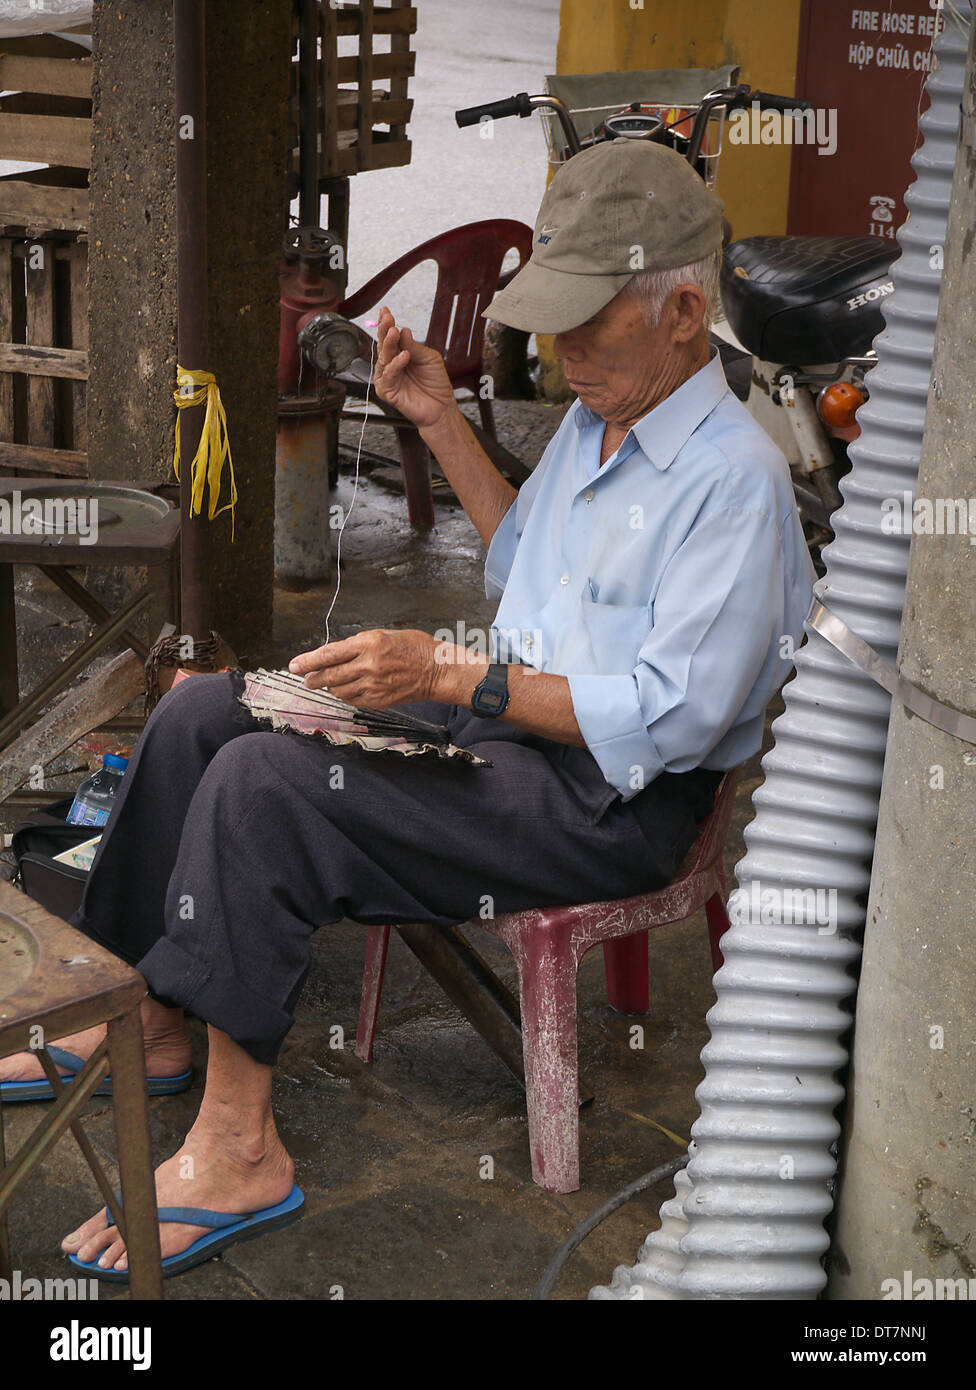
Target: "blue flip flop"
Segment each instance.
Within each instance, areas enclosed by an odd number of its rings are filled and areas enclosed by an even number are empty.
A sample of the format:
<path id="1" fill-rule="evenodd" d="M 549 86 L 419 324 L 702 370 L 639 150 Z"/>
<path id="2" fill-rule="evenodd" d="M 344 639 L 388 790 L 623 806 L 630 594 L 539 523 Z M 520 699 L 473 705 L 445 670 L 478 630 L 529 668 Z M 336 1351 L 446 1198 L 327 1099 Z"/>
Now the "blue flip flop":
<path id="1" fill-rule="evenodd" d="M 282 1203 L 250 1214 L 231 1214 L 187 1207 L 166 1207 L 157 1209 L 160 1222 L 181 1223 L 212 1228 L 210 1234 L 199 1238 L 183 1252 L 162 1260 L 161 1265 L 163 1277 L 176 1275 L 208 1260 L 230 1246 L 287 1226 L 301 1218 L 305 1201 L 304 1193 L 294 1184 L 291 1193 Z M 75 1255 L 68 1255 L 69 1262 L 87 1275 L 106 1282 L 127 1283 L 129 1278 L 128 1271 L 101 1268 L 96 1261 L 83 1263 Z M 106 1216 L 110 1223 L 114 1219 L 106 1207 Z"/>
<path id="2" fill-rule="evenodd" d="M 0 1083 L 0 1102 L 51 1100 L 55 1098 L 53 1087 L 46 1077 L 25 1081 L 8 1081 Z M 192 1080 L 192 1069 L 177 1076 L 147 1079 L 147 1091 L 150 1096 L 176 1094 L 189 1088 Z M 86 1063 L 74 1053 L 50 1044 L 46 1050 L 57 1066 L 66 1069 L 69 1074 L 61 1077 L 63 1083 L 70 1084 Z M 96 1096 L 111 1096 L 113 1092 L 111 1077 L 107 1075 L 92 1094 Z"/>

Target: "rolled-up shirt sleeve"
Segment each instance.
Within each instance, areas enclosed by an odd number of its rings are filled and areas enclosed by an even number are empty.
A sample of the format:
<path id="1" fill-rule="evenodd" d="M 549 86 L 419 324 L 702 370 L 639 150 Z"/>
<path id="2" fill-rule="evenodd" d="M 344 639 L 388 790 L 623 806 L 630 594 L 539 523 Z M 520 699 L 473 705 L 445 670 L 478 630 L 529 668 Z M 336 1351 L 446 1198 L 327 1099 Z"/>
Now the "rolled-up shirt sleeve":
<path id="1" fill-rule="evenodd" d="M 665 770 L 680 772 L 701 765 L 735 721 L 770 660 L 770 649 L 782 620 L 785 573 L 781 531 L 775 519 L 761 511 L 723 509 L 698 523 L 672 557 L 655 594 L 651 625 L 632 674 L 568 674 L 572 701 L 580 732 L 608 782 L 627 800 Z M 783 679 L 788 663 L 775 671 Z M 769 695 L 780 681 L 772 678 Z"/>

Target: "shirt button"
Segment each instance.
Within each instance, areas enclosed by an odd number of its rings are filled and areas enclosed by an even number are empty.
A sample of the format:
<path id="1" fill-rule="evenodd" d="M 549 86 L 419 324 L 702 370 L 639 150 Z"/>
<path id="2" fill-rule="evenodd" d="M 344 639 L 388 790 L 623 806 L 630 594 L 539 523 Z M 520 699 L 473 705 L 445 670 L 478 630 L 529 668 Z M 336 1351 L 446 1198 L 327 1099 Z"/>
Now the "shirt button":
<path id="1" fill-rule="evenodd" d="M 592 489 L 589 489 L 584 492 L 584 497 L 588 505 L 594 498 L 595 494 Z"/>
<path id="2" fill-rule="evenodd" d="M 560 585 L 564 586 L 568 585 L 570 581 L 570 577 L 568 574 L 562 576 L 560 580 Z"/>

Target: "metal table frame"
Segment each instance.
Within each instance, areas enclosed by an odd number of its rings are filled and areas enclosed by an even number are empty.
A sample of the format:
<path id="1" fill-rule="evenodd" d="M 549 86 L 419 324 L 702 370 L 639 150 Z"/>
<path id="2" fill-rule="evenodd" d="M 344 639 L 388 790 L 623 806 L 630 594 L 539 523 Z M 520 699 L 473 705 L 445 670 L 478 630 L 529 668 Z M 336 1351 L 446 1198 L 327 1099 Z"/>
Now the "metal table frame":
<path id="1" fill-rule="evenodd" d="M 46 1107 L 44 1119 L 9 1164 L 5 1164 L 2 1104 L 0 1108 L 0 1277 L 11 1280 L 12 1274 L 6 1211 L 14 1194 L 66 1130 L 70 1129 L 126 1242 L 129 1264 L 129 1286 L 132 1299 L 163 1298 L 160 1249 L 148 1121 L 147 1087 L 140 1008 L 147 986 L 137 972 L 4 881 L 0 885 L 0 1057 L 29 1049 L 40 1034 L 46 1041 L 107 1021 L 107 1037 L 69 1086 L 64 1085 L 45 1049 L 34 1047 L 58 1098 Z M 123 1205 L 119 1201 L 79 1121 L 82 1108 L 109 1071 L 112 1077 L 114 1114 Z M 26 972 L 24 955 L 34 967 Z"/>
<path id="2" fill-rule="evenodd" d="M 82 546 L 77 538 L 61 536 L 48 538 L 0 535 L 0 749 L 11 743 L 36 715 L 89 665 L 93 657 L 120 638 L 144 661 L 148 652 L 145 644 L 128 628 L 157 594 L 166 621 L 175 621 L 179 609 L 177 587 L 180 538 L 180 511 L 172 507 L 169 515 L 150 525 L 121 527 L 115 536 L 110 532 L 93 544 Z M 19 699 L 13 568 L 15 564 L 35 565 L 96 624 L 94 632 L 29 695 Z M 70 567 L 106 567 L 119 566 L 147 567 L 149 582 L 113 614 L 66 571 Z M 5 477 L 0 478 L 0 499 L 34 486 L 50 487 L 53 479 Z M 136 488 L 159 496 L 169 484 L 105 480 L 107 486 Z M 69 493 L 73 483 L 65 481 L 65 491 Z"/>

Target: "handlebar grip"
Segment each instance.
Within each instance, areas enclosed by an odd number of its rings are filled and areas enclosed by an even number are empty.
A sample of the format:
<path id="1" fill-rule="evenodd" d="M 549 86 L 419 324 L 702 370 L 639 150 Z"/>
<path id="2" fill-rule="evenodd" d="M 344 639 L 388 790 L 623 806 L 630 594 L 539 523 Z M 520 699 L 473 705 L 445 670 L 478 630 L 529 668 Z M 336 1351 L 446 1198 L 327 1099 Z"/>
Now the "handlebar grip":
<path id="1" fill-rule="evenodd" d="M 455 118 L 457 126 L 462 128 L 480 123 L 485 116 L 494 119 L 516 116 L 528 116 L 532 110 L 527 93 L 523 92 L 505 99 L 485 103 L 455 111 Z"/>
<path id="2" fill-rule="evenodd" d="M 752 100 L 759 103 L 762 109 L 778 111 L 782 112 L 796 110 L 813 110 L 813 103 L 798 98 L 757 91 L 753 93 Z"/>

